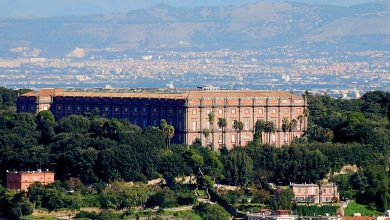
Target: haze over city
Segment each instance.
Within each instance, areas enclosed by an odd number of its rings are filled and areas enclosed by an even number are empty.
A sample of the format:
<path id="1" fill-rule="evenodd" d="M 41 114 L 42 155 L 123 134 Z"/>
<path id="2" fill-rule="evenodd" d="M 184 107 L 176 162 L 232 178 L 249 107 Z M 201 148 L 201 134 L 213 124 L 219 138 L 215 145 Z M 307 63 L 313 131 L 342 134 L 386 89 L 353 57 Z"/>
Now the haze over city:
<path id="1" fill-rule="evenodd" d="M 389 62 L 390 40 L 390 1 L 248 1 L 127 1 L 123 0 L 109 1 L 49 1 L 43 0 L 31 1 L 21 0 L 0 2 L 1 18 L 0 51 L 0 73 L 1 85 L 15 88 L 28 87 L 36 88 L 64 86 L 97 87 L 176 87 L 193 88 L 200 85 L 211 84 L 223 88 L 246 89 L 280 89 L 301 93 L 307 90 L 320 93 L 326 93 L 339 97 L 357 97 L 364 92 L 377 89 L 390 90 Z"/>

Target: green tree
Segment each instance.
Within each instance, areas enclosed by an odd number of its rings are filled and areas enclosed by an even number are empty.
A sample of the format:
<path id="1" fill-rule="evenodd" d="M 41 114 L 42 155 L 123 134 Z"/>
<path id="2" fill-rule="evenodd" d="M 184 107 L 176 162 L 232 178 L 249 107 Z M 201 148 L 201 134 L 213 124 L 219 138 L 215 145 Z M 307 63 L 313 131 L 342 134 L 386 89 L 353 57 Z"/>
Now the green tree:
<path id="1" fill-rule="evenodd" d="M 266 123 L 264 120 L 257 120 L 255 124 L 255 125 L 254 142 L 258 144 L 261 144 L 263 142 L 262 139 L 262 133 L 265 129 Z"/>
<path id="2" fill-rule="evenodd" d="M 159 189 L 155 194 L 150 197 L 146 203 L 146 206 L 154 208 L 152 207 L 158 206 L 161 208 L 169 208 L 174 207 L 178 205 L 178 199 L 175 192 L 167 187 L 162 188 L 164 189 Z"/>
<path id="3" fill-rule="evenodd" d="M 129 183 L 123 182 L 113 182 L 110 187 L 108 187 L 102 192 L 100 201 L 103 208 L 110 208 L 118 210 L 127 209 L 137 206 L 145 204 L 151 195 L 154 194 L 150 188 L 145 185 L 133 185 Z"/>
<path id="4" fill-rule="evenodd" d="M 164 134 L 166 138 L 166 148 L 168 149 L 170 146 L 171 139 L 174 137 L 175 130 L 173 126 L 168 124 L 166 120 L 161 118 L 160 127 Z"/>
<path id="5" fill-rule="evenodd" d="M 205 140 L 205 145 L 208 145 L 209 141 L 210 130 L 207 128 L 205 128 L 202 130 L 202 134 L 204 135 L 206 142 Z"/>
<path id="6" fill-rule="evenodd" d="M 234 130 L 235 130 L 239 145 L 241 145 L 241 133 L 244 127 L 243 123 L 240 121 L 235 120 L 233 126 Z"/>
<path id="7" fill-rule="evenodd" d="M 210 112 L 208 115 L 208 120 L 211 128 L 212 138 L 212 150 L 214 150 L 214 143 L 215 139 L 214 134 L 214 132 L 215 134 L 214 129 L 215 113 L 214 112 Z"/>
<path id="8" fill-rule="evenodd" d="M 90 127 L 90 123 L 89 119 L 83 116 L 79 115 L 72 115 L 64 118 L 60 120 L 57 128 L 58 132 L 68 132 L 79 133 L 83 134 L 87 133 Z"/>
<path id="9" fill-rule="evenodd" d="M 55 118 L 51 111 L 47 110 L 42 111 L 38 112 L 37 117 L 36 115 L 37 120 L 43 119 L 50 122 L 54 123 L 55 122 Z"/>
<path id="10" fill-rule="evenodd" d="M 217 205 L 213 205 L 206 203 L 202 203 L 195 207 L 195 211 L 203 218 L 201 219 L 216 220 L 228 220 L 230 217 L 229 213 L 224 209 L 220 206 L 216 204 Z"/>
<path id="11" fill-rule="evenodd" d="M 252 160 L 243 149 L 240 149 L 236 148 L 238 149 L 233 149 L 229 154 L 225 162 L 225 176 L 229 183 L 242 186 L 246 185 L 251 179 L 252 178 L 253 162 Z"/>
<path id="12" fill-rule="evenodd" d="M 297 121 L 296 119 L 292 119 L 291 122 L 290 121 L 288 128 L 289 126 L 289 130 L 291 134 L 290 137 L 291 142 L 293 141 L 294 137 L 294 133 L 297 127 Z"/>
<path id="13" fill-rule="evenodd" d="M 206 194 L 208 195 L 208 199 L 210 199 L 211 198 L 209 192 L 209 188 L 212 188 L 213 187 L 215 183 L 211 177 L 206 175 L 201 175 L 203 176 L 199 176 L 197 180 L 198 183 L 202 189 L 206 190 Z"/>
<path id="14" fill-rule="evenodd" d="M 291 125 L 287 117 L 284 117 L 282 121 L 282 130 L 286 136 L 286 133 L 290 131 L 290 125 Z"/>
<path id="15" fill-rule="evenodd" d="M 227 120 L 224 118 L 218 118 L 218 126 L 221 130 L 222 138 L 222 147 L 225 146 L 225 142 L 224 138 L 225 140 L 224 134 L 225 136 L 225 130 L 227 126 Z"/>
<path id="16" fill-rule="evenodd" d="M 267 121 L 265 125 L 265 130 L 268 134 L 268 143 L 271 144 L 271 134 L 274 134 L 276 132 L 276 128 L 274 122 L 272 121 Z"/>
<path id="17" fill-rule="evenodd" d="M 270 206 L 275 210 L 291 210 L 292 208 L 292 202 L 291 202 L 294 197 L 294 195 L 291 189 L 281 190 L 282 189 L 277 189 L 274 196 L 272 198 L 270 202 Z"/>

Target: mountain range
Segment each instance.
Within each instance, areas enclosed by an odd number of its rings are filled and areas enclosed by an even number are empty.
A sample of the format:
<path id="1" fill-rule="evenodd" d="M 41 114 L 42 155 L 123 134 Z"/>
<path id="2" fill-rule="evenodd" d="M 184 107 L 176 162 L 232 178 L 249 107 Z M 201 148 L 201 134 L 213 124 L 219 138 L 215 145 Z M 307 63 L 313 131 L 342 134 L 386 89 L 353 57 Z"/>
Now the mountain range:
<path id="1" fill-rule="evenodd" d="M 135 51 L 147 48 L 158 50 L 207 50 L 227 48 L 236 49 L 257 49 L 287 45 L 318 45 L 322 47 L 336 42 L 348 49 L 377 49 L 390 50 L 390 1 L 385 1 L 349 6 L 335 6 L 281 1 L 279 2 L 261 2 L 241 5 L 221 6 L 210 6 L 187 8 L 160 4 L 150 8 L 133 10 L 126 13 L 79 16 L 69 16 L 42 18 L 20 18 L 10 17 L 0 18 L 0 52 L 5 57 L 23 54 L 30 56 L 62 57 L 76 48 L 83 48 L 88 51 L 105 50 Z"/>

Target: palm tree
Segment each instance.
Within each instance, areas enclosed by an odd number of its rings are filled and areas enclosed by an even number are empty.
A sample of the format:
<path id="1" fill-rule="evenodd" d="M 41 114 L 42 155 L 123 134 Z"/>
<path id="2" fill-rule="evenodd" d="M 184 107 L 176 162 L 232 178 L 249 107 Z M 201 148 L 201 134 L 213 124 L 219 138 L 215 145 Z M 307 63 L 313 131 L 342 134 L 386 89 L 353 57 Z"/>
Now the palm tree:
<path id="1" fill-rule="evenodd" d="M 241 133 L 243 129 L 244 125 L 243 122 L 235 120 L 234 123 L 233 127 L 236 132 L 236 134 L 238 141 L 239 145 L 241 145 Z"/>
<path id="2" fill-rule="evenodd" d="M 299 120 L 300 127 L 299 127 L 301 131 L 301 129 L 304 116 L 303 115 L 299 115 L 297 118 L 298 122 Z"/>
<path id="3" fill-rule="evenodd" d="M 214 124 L 215 114 L 214 112 L 210 112 L 208 115 L 208 120 L 211 128 L 212 138 L 212 150 L 214 150 L 214 139 L 215 141 L 214 134 Z"/>
<path id="4" fill-rule="evenodd" d="M 267 123 L 263 120 L 257 120 L 255 124 L 254 139 L 254 141 L 261 140 L 258 142 L 262 143 L 262 133 L 265 129 L 265 124 Z"/>
<path id="5" fill-rule="evenodd" d="M 276 132 L 276 128 L 274 122 L 272 121 L 267 121 L 265 125 L 265 129 L 268 134 L 269 142 L 268 142 L 270 145 L 271 141 L 271 133 L 275 133 Z"/>
<path id="6" fill-rule="evenodd" d="M 304 128 L 307 128 L 303 130 L 306 130 L 307 129 L 308 119 L 307 121 L 309 114 L 309 113 L 307 109 L 305 108 L 303 111 L 304 126 Z"/>
<path id="7" fill-rule="evenodd" d="M 165 119 L 161 119 L 160 124 L 160 128 L 165 136 L 165 142 L 166 148 L 168 148 L 168 144 L 167 139 L 168 138 L 167 135 L 167 131 L 166 131 L 169 125 L 167 121 Z"/>
<path id="8" fill-rule="evenodd" d="M 290 125 L 289 121 L 287 117 L 284 117 L 282 121 L 282 130 L 284 133 L 284 135 L 286 135 L 286 131 L 287 133 L 290 129 Z"/>
<path id="9" fill-rule="evenodd" d="M 294 133 L 295 132 L 297 125 L 297 121 L 298 120 L 294 119 L 290 122 L 289 127 L 290 131 L 292 135 L 292 137 L 290 137 L 291 143 L 294 135 Z"/>
<path id="10" fill-rule="evenodd" d="M 223 147 L 225 143 L 224 142 L 224 137 L 225 129 L 227 126 L 227 120 L 224 118 L 218 118 L 218 126 L 221 130 L 222 134 L 222 145 Z"/>
<path id="11" fill-rule="evenodd" d="M 206 140 L 206 146 L 208 143 L 208 138 L 210 134 L 210 130 L 208 128 L 204 128 L 202 131 L 202 133 L 204 136 Z"/>
<path id="12" fill-rule="evenodd" d="M 174 136 L 175 130 L 173 126 L 172 125 L 168 125 L 166 129 L 165 130 L 165 134 L 168 139 L 168 149 L 170 146 L 171 140 Z"/>

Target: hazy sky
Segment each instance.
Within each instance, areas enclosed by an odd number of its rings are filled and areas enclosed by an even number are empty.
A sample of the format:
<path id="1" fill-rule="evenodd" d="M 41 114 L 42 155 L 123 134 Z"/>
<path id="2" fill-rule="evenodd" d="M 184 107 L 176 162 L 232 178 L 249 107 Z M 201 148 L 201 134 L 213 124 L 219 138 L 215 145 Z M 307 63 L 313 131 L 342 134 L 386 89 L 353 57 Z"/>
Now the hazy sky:
<path id="1" fill-rule="evenodd" d="M 174 6 L 194 7 L 195 6 L 226 5 L 231 5 L 252 3 L 262 1 L 273 2 L 270 0 L 0 0 L 0 17 L 15 16 L 52 16 L 75 15 L 81 15 L 107 13 L 119 13 L 128 11 L 134 9 L 147 8 L 160 3 L 165 3 Z M 317 4 L 328 4 L 348 6 L 363 3 L 375 1 L 376 0 L 289 0 L 292 1 L 296 1 Z"/>

